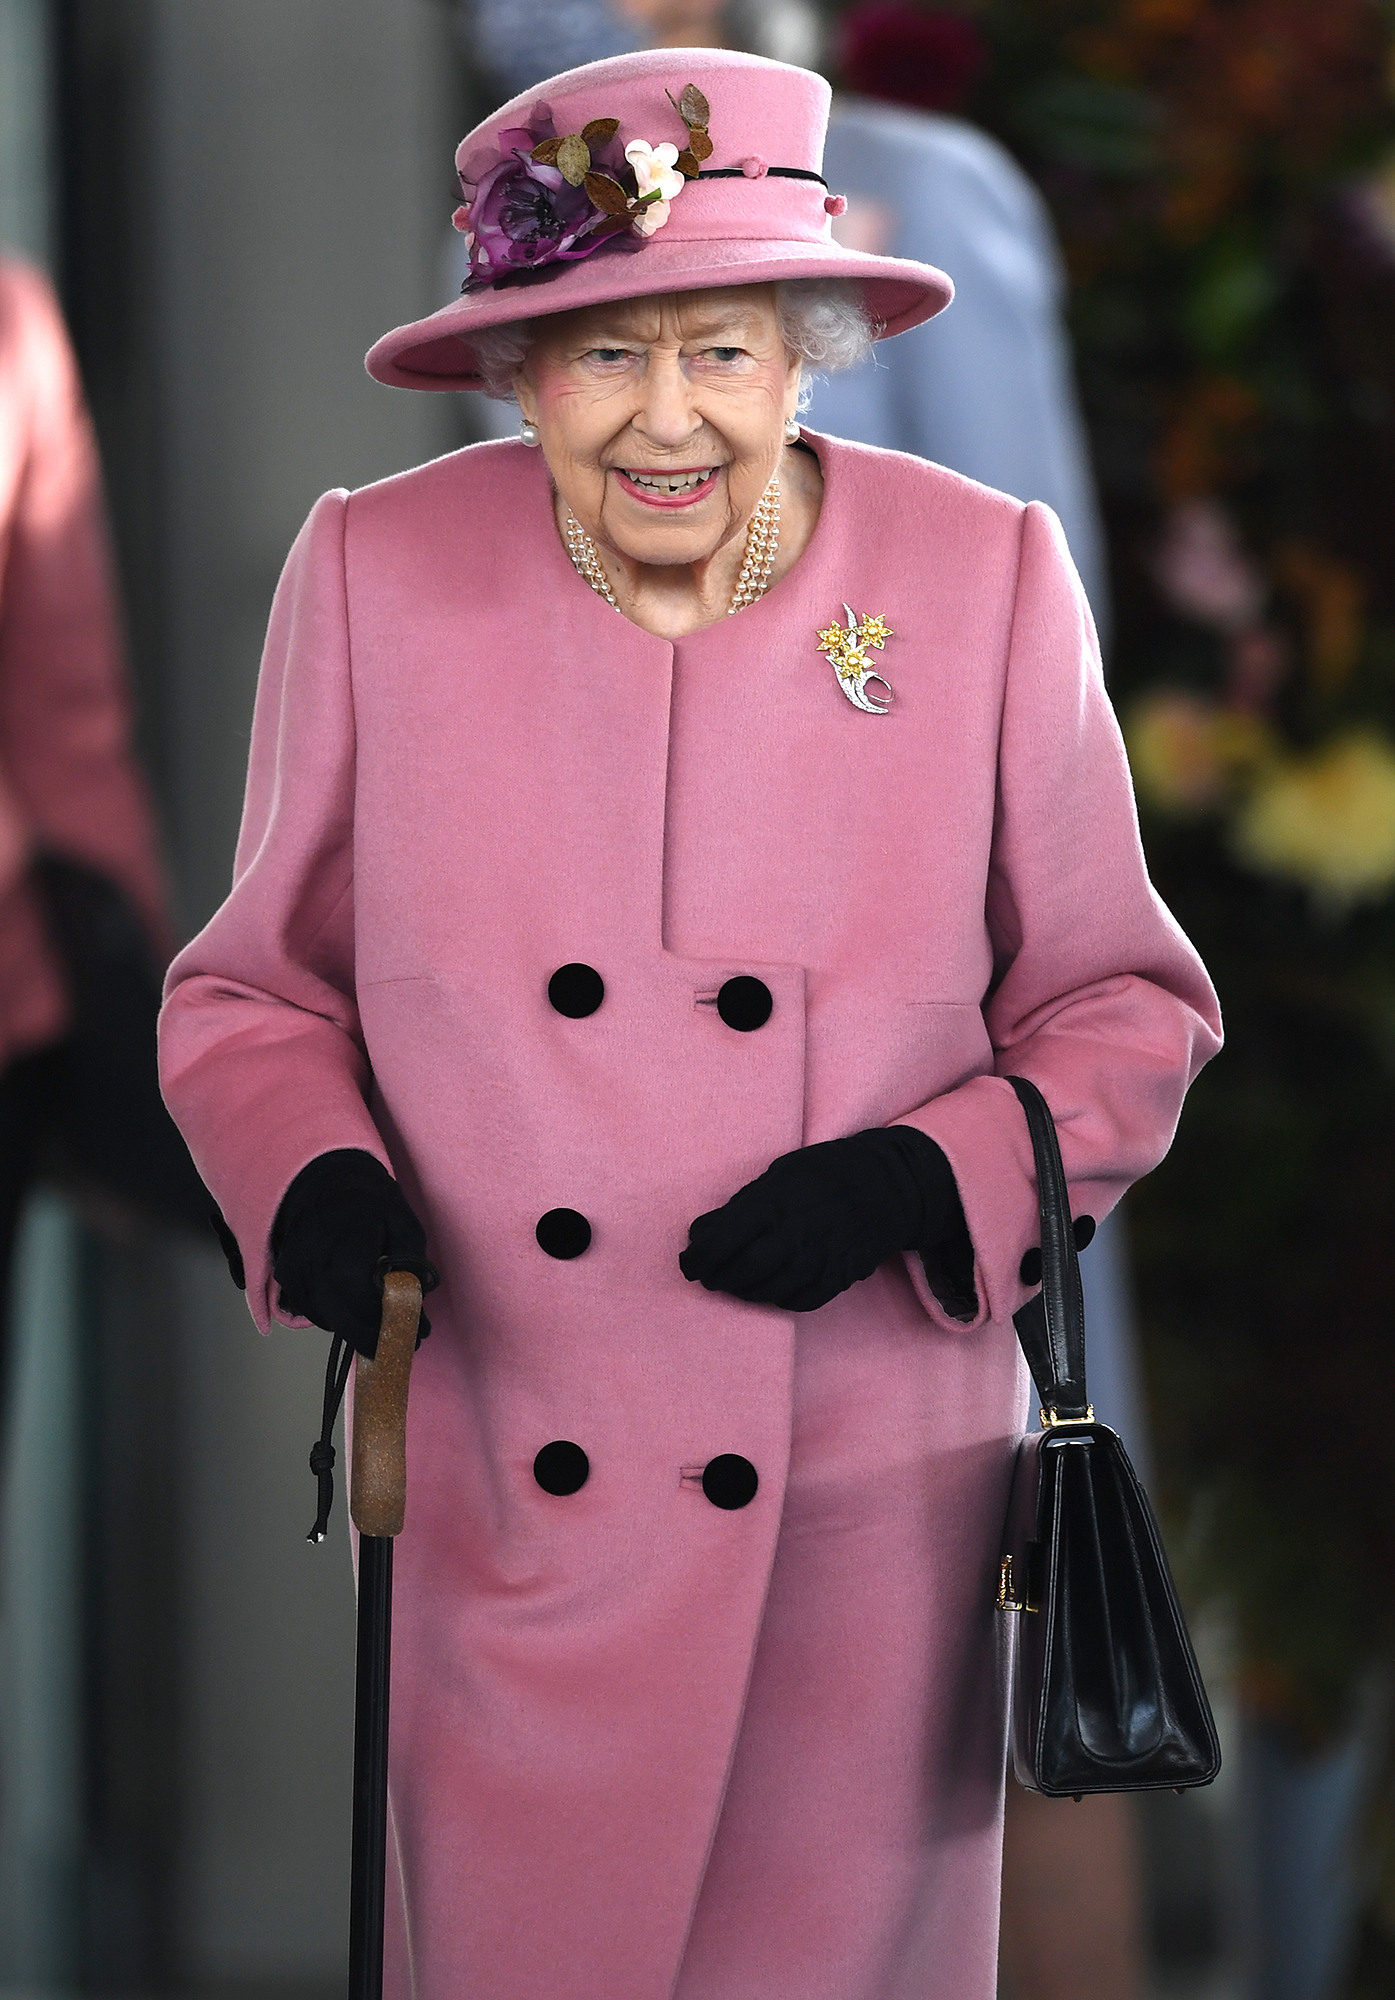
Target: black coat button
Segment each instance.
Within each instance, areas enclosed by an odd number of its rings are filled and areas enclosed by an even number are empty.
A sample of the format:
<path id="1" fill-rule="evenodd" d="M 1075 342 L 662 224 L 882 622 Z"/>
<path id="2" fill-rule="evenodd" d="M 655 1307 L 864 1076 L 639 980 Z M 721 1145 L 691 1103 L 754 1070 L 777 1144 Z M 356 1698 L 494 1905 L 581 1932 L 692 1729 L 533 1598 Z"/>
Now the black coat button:
<path id="1" fill-rule="evenodd" d="M 548 998 L 553 1008 L 562 1015 L 572 1018 L 583 1018 L 595 1013 L 602 1003 L 605 991 L 604 982 L 598 972 L 584 963 L 574 962 L 560 967 L 552 976 L 548 985 Z"/>
<path id="2" fill-rule="evenodd" d="M 738 1454 L 727 1453 L 717 1456 L 706 1465 L 702 1477 L 702 1486 L 705 1495 L 712 1504 L 725 1510 L 736 1510 L 744 1507 L 754 1498 L 758 1488 L 758 1474 L 750 1461 Z"/>
<path id="3" fill-rule="evenodd" d="M 1042 1254 L 1039 1247 L 1033 1247 L 1024 1254 L 1019 1269 L 1020 1281 L 1025 1285 L 1033 1287 L 1040 1285 L 1043 1278 Z M 1090 1244 L 1096 1232 L 1096 1224 L 1093 1218 L 1087 1214 L 1076 1218 L 1073 1224 L 1073 1234 L 1077 1252 L 1082 1251 Z"/>
<path id="4" fill-rule="evenodd" d="M 586 1251 L 592 1240 L 591 1226 L 583 1215 L 571 1208 L 556 1208 L 545 1213 L 537 1222 L 535 1232 L 537 1243 L 549 1256 L 564 1260 L 578 1257 Z"/>
<path id="5" fill-rule="evenodd" d="M 542 1447 L 535 1457 L 533 1471 L 536 1482 L 547 1493 L 561 1497 L 575 1493 L 585 1484 L 589 1476 L 589 1460 L 585 1451 L 573 1441 L 557 1440 Z"/>
<path id="6" fill-rule="evenodd" d="M 717 1010 L 724 1023 L 732 1029 L 743 1032 L 753 1031 L 765 1025 L 772 1013 L 773 1001 L 769 988 L 758 978 L 748 975 L 737 975 L 727 980 L 717 992 Z"/>

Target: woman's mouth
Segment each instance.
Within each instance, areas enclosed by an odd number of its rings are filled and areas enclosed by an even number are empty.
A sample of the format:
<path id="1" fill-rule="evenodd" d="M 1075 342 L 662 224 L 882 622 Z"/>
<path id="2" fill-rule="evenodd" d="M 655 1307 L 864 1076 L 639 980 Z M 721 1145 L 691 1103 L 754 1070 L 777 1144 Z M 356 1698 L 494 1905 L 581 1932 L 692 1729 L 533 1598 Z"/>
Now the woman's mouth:
<path id="1" fill-rule="evenodd" d="M 616 477 L 623 489 L 648 506 L 671 508 L 689 505 L 705 497 L 715 486 L 720 467 L 708 466 L 674 470 L 660 470 L 645 468 L 615 468 Z"/>

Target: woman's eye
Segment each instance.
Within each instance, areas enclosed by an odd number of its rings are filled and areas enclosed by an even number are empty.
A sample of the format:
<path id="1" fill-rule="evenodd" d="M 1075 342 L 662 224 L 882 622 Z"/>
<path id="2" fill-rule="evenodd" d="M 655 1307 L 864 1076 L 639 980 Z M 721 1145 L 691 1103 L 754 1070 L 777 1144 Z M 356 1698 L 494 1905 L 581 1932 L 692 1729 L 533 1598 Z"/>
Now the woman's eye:
<path id="1" fill-rule="evenodd" d="M 720 364 L 730 364 L 741 358 L 745 351 L 739 347 L 731 346 L 729 347 L 715 347 L 706 351 L 707 357 Z"/>
<path id="2" fill-rule="evenodd" d="M 604 365 L 611 365 L 628 359 L 629 351 L 616 348 L 598 348 L 590 351 L 589 358 L 594 360 Z"/>

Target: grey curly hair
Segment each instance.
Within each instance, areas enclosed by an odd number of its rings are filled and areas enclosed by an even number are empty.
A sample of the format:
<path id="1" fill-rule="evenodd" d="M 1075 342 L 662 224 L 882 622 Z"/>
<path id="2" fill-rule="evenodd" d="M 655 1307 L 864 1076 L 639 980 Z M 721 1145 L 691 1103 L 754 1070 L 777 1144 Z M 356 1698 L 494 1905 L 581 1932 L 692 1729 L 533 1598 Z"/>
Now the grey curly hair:
<path id="1" fill-rule="evenodd" d="M 866 357 L 880 329 L 868 316 L 859 285 L 844 279 L 811 278 L 782 281 L 774 287 L 778 321 L 787 350 L 802 362 L 799 409 L 807 407 L 812 391 L 812 375 L 851 367 Z M 485 393 L 499 400 L 514 400 L 513 378 L 537 336 L 537 320 L 525 320 L 480 330 L 470 336 Z"/>

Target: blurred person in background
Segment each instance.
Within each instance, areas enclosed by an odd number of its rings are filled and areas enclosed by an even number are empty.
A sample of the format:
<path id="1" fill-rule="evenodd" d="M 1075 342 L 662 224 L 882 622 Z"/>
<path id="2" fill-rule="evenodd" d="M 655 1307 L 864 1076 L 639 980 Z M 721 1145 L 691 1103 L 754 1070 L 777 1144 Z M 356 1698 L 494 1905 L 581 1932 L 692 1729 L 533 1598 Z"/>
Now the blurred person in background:
<path id="1" fill-rule="evenodd" d="M 957 268 L 955 314 L 917 330 L 870 365 L 819 385 L 814 406 L 825 426 L 837 434 L 924 456 L 1019 497 L 1043 499 L 1058 513 L 1101 630 L 1106 624 L 1106 579 L 1101 527 L 1064 320 L 1065 276 L 1054 228 L 1039 192 L 1000 142 L 953 113 L 987 62 L 987 50 L 972 18 L 900 0 L 874 0 L 850 9 L 839 23 L 837 70 L 842 87 L 835 97 L 825 157 L 827 177 L 849 200 L 834 229 L 843 242 L 910 257 L 935 251 Z"/>
<path id="2" fill-rule="evenodd" d="M 775 60 L 816 67 L 821 38 L 818 20 L 804 0 L 676 0 L 456 0 L 460 32 L 471 59 L 482 66 L 502 99 L 526 90 L 559 69 L 649 47 L 703 46 L 741 48 Z"/>
<path id="3" fill-rule="evenodd" d="M 1035 187 L 999 141 L 951 113 L 988 60 L 986 47 L 970 17 L 884 0 L 850 9 L 840 23 L 837 69 L 846 89 L 835 94 L 824 154 L 824 177 L 849 203 L 833 232 L 849 248 L 929 262 L 954 274 L 954 310 L 887 342 L 861 366 L 816 378 L 809 408 L 811 424 L 837 437 L 919 455 L 1023 499 L 1045 501 L 1057 512 L 1103 637 L 1107 640 L 1107 584 L 1102 534 L 1064 323 L 1064 273 L 1050 217 Z M 1144 1981 L 1141 1859 L 1134 1807 L 1126 1797 L 1099 1796 L 1069 1810 L 1010 1785 L 1004 1867 L 1003 1966 L 1023 2000 L 1132 2000 Z M 587 61 L 640 46 L 691 43 L 745 47 L 788 60 L 816 62 L 821 29 L 813 10 L 791 0 L 763 9 L 705 0 L 473 0 L 461 10 L 461 33 L 504 95 L 531 88 L 554 68 L 559 37 L 570 60 Z M 1083 1261 L 1093 1407 L 1123 1434 L 1146 1477 L 1146 1440 L 1121 1227 L 1111 1215 Z M 475 415 L 487 435 L 508 436 L 516 423 L 510 404 L 488 403 Z M 458 236 L 452 236 L 453 294 L 462 276 Z"/>
<path id="4" fill-rule="evenodd" d="M 289 562 L 268 635 L 236 881 L 228 902 L 171 971 L 163 1076 L 235 1233 L 258 1323 L 321 1323 L 370 1352 L 378 1333 L 377 1260 L 441 1265 L 412 1399 L 413 1521 L 399 1544 L 393 1807 L 402 1889 L 393 1992 L 715 1994 L 842 2000 L 929 1989 L 984 2000 L 994 1991 L 1002 1757 L 989 1583 L 1025 1386 L 1010 1326 L 1039 1224 L 1032 1170 L 1006 1067 L 1036 1070 L 1057 1097 L 1075 1200 L 1097 1215 L 1169 1137 L 1186 1080 L 1219 1038 L 1206 976 L 1148 888 L 1088 609 L 1054 517 L 921 461 L 804 433 L 796 414 L 804 365 L 837 363 L 948 302 L 942 273 L 835 245 L 820 173 L 827 87 L 805 72 L 695 49 L 625 58 L 545 81 L 470 135 L 458 153 L 472 281 L 458 302 L 378 343 L 369 371 L 391 385 L 517 397 L 520 435 L 319 503 Z M 895 702 L 866 648 L 912 691 Z"/>
<path id="5" fill-rule="evenodd" d="M 41 1169 L 117 1205 L 133 1204 L 164 1219 L 206 1230 L 208 1205 L 183 1144 L 158 1099 L 154 1040 L 160 973 L 172 941 L 150 800 L 131 751 L 129 710 L 95 445 L 65 327 L 49 283 L 33 266 L 0 257 L 0 1340 L 16 1234 L 25 1196 Z"/>

